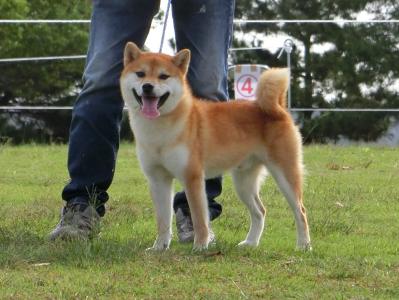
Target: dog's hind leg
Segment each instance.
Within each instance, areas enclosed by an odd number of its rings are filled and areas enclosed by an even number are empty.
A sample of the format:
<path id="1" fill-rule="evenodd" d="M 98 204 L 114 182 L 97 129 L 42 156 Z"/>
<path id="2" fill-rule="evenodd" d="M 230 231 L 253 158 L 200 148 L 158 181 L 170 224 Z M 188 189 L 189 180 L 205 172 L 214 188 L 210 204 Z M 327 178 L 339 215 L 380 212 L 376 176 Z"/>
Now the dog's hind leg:
<path id="1" fill-rule="evenodd" d="M 251 223 L 250 228 L 245 240 L 239 243 L 239 246 L 247 245 L 250 246 L 257 246 L 261 237 L 263 231 L 266 211 L 259 197 L 259 190 L 263 175 L 262 174 L 264 169 L 263 165 L 258 162 L 250 161 L 232 171 L 232 175 L 235 189 L 242 202 L 244 202 L 250 213 Z"/>
<path id="2" fill-rule="evenodd" d="M 157 223 L 158 235 L 152 247 L 147 250 L 153 250 L 160 251 L 168 249 L 171 241 L 172 235 L 172 208 L 173 186 L 173 178 L 165 170 L 158 168 L 147 175 L 149 181 L 151 194 L 154 205 L 155 206 Z"/>
<path id="3" fill-rule="evenodd" d="M 303 250 L 311 250 L 310 238 L 307 217 L 302 198 L 302 166 L 299 160 L 299 156 L 294 153 L 289 153 L 288 148 L 285 148 L 286 152 L 281 152 L 285 154 L 285 159 L 278 160 L 280 163 L 271 162 L 267 163 L 267 167 L 273 177 L 276 181 L 279 187 L 289 204 L 294 214 L 297 232 L 297 248 Z"/>

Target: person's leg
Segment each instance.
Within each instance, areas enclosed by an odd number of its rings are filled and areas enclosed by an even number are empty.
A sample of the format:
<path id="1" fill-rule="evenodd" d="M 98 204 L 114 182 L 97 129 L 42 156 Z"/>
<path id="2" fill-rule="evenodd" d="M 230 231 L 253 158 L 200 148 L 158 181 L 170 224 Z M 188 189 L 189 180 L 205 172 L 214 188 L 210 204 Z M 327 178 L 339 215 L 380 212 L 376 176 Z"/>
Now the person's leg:
<path id="1" fill-rule="evenodd" d="M 209 214 L 210 220 L 214 220 L 216 218 L 220 215 L 222 211 L 222 207 L 219 203 L 214 200 L 221 194 L 222 190 L 222 177 L 215 177 L 217 178 L 207 179 L 205 182 L 206 193 L 208 201 Z M 174 197 L 174 201 L 173 205 L 175 213 L 179 209 L 181 210 L 184 216 L 190 215 L 190 211 L 187 200 L 186 195 L 184 191 L 176 193 Z"/>
<path id="2" fill-rule="evenodd" d="M 227 83 L 228 55 L 228 49 L 231 43 L 232 28 L 234 13 L 234 0 L 172 0 L 172 7 L 175 31 L 177 51 L 187 47 L 191 52 L 191 57 L 190 68 L 188 74 L 188 79 L 194 93 L 198 97 L 210 100 L 220 101 L 224 101 L 228 99 Z"/>
<path id="3" fill-rule="evenodd" d="M 123 52 L 126 42 L 131 41 L 142 47 L 149 31 L 152 18 L 158 10 L 160 0 L 117 0 L 113 1 L 103 0 L 94 0 L 91 22 L 90 39 L 86 65 L 83 77 L 84 81 L 84 86 L 74 106 L 70 131 L 68 161 L 68 168 L 71 180 L 65 187 L 62 193 L 62 197 L 67 203 L 67 207 L 79 206 L 81 210 L 88 206 L 88 202 L 94 202 L 97 212 L 102 216 L 105 212 L 104 204 L 108 199 L 107 190 L 111 183 L 114 175 L 116 157 L 119 144 L 119 132 L 122 115 L 123 103 L 119 88 L 119 79 L 123 66 Z"/>
<path id="4" fill-rule="evenodd" d="M 231 41 L 232 28 L 234 13 L 234 0 L 172 0 L 172 8 L 174 21 L 177 50 L 187 48 L 191 50 L 192 57 L 188 74 L 188 80 L 192 88 L 194 94 L 198 97 L 209 100 L 220 101 L 226 101 L 228 98 L 227 85 L 227 65 L 228 51 Z M 215 178 L 206 180 L 206 190 L 209 206 L 209 214 L 212 221 L 221 214 L 222 208 L 214 199 L 221 194 L 222 188 L 222 177 Z M 189 212 L 186 196 L 184 192 L 176 193 L 174 201 L 174 209 L 176 213 L 179 209 L 186 217 Z"/>

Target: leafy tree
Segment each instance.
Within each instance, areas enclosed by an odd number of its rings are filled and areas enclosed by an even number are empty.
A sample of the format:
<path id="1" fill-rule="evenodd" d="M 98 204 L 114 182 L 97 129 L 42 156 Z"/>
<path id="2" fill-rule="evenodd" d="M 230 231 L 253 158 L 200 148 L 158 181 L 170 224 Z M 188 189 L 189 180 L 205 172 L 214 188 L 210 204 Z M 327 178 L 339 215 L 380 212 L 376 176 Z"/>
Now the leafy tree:
<path id="1" fill-rule="evenodd" d="M 295 45 L 292 55 L 292 107 L 399 107 L 397 87 L 399 71 L 398 50 L 399 26 L 395 24 L 366 24 L 360 25 L 326 24 L 249 24 L 235 27 L 235 31 L 242 31 L 245 38 L 233 41 L 235 46 L 266 46 L 264 36 L 282 33 L 294 39 Z M 65 61 L 14 63 L 0 64 L 0 105 L 71 105 L 81 86 L 81 76 L 85 60 L 69 60 Z M 394 19 L 399 17 L 399 4 L 392 0 L 353 0 L 322 0 L 297 1 L 291 0 L 236 0 L 236 18 L 249 19 L 351 19 L 361 12 L 367 11 L 379 19 Z M 26 24 L 22 25 L 0 24 L 0 58 L 85 54 L 88 38 L 88 24 Z M 326 113 L 318 114 L 309 112 L 298 115 L 306 142 L 336 140 L 342 135 L 354 139 L 374 140 L 390 125 L 390 113 Z M 12 136 L 15 142 L 32 139 L 46 141 L 60 137 L 63 142 L 67 139 L 70 112 L 27 112 L 0 112 L 0 136 Z M 74 0 L 58 2 L 47 0 L 0 0 L 0 19 L 89 19 L 91 7 L 91 0 Z M 237 52 L 232 58 L 237 63 L 261 62 L 273 66 L 285 66 L 285 60 L 276 58 L 277 54 L 269 51 Z M 322 46 L 323 51 L 316 51 L 316 46 Z"/>
<path id="2" fill-rule="evenodd" d="M 360 25 L 328 24 L 290 24 L 286 23 L 267 26 L 256 24 L 247 25 L 242 28 L 246 35 L 246 40 L 254 33 L 274 34 L 283 33 L 291 37 L 296 45 L 293 52 L 292 87 L 293 107 L 330 107 L 362 108 L 399 107 L 397 90 L 391 89 L 398 77 L 399 66 L 397 45 L 399 41 L 399 26 L 394 24 L 366 24 Z M 282 0 L 278 1 L 246 0 L 237 3 L 236 17 L 247 19 L 352 19 L 360 12 L 368 12 L 374 14 L 376 18 L 389 19 L 398 14 L 398 5 L 393 1 L 366 1 L 362 0 L 352 1 L 313 0 L 307 1 Z M 389 113 L 328 113 L 315 117 L 314 113 L 309 112 L 302 115 L 302 131 L 308 141 L 325 141 L 329 139 L 337 140 L 341 134 L 352 139 L 374 140 L 386 130 L 389 124 Z M 249 44 L 260 46 L 265 43 L 256 37 Z M 324 46 L 324 51 L 317 52 L 313 49 L 318 45 Z M 240 44 L 249 42 L 240 40 Z M 238 61 L 243 58 L 238 56 Z"/>
<path id="3" fill-rule="evenodd" d="M 14 63 L 0 63 L 0 105 L 71 105 L 81 84 L 81 76 L 84 65 L 84 60 L 69 60 L 65 61 L 50 61 Z M 0 24 L 0 58 L 47 56 L 72 55 L 85 53 L 88 39 L 88 24 Z M 44 140 L 48 140 L 52 136 L 67 136 L 70 112 L 40 112 L 16 111 L 7 113 L 1 111 L 0 120 L 0 136 L 14 136 L 15 141 L 40 137 Z M 90 1 L 73 0 L 58 2 L 43 0 L 0 0 L 0 19 L 88 19 L 90 14 Z"/>
<path id="4" fill-rule="evenodd" d="M 82 85 L 81 79 L 84 66 L 84 60 L 25 62 L 0 64 L 0 105 L 43 105 L 56 106 L 72 105 Z M 86 52 L 88 42 L 89 24 L 0 24 L 0 58 L 30 57 L 41 56 L 63 56 L 81 54 Z M 10 140 L 15 143 L 33 140 L 39 142 L 59 141 L 66 142 L 68 137 L 71 111 L 16 111 L 9 112 L 0 111 L 0 143 Z M 53 1 L 49 0 L 0 0 L 0 19 L 90 19 L 92 1 L 86 0 Z M 131 131 L 125 117 L 122 125 L 121 132 L 121 137 L 131 139 Z M 163 19 L 162 12 L 157 15 L 155 19 Z"/>

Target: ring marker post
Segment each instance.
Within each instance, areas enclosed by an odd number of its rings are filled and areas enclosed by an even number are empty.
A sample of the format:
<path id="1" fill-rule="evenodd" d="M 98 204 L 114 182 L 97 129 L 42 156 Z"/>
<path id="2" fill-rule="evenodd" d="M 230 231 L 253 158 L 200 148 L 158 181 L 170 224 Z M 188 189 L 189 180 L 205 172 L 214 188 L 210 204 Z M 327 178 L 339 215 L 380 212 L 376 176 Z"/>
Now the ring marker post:
<path id="1" fill-rule="evenodd" d="M 287 55 L 287 65 L 289 72 L 289 78 L 288 93 L 288 97 L 287 106 L 288 110 L 291 110 L 291 82 L 290 84 L 291 78 L 291 54 L 293 47 L 294 44 L 292 39 L 286 39 L 284 42 L 283 47 L 280 52 L 277 58 L 280 58 L 283 52 L 285 51 Z"/>

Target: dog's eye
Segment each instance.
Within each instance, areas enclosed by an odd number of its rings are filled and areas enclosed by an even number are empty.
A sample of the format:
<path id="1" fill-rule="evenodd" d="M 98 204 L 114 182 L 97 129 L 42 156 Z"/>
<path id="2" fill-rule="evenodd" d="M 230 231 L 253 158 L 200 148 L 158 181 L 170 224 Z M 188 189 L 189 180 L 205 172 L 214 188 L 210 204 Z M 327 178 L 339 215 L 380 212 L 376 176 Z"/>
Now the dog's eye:
<path id="1" fill-rule="evenodd" d="M 141 78 L 145 77 L 145 73 L 141 71 L 137 72 L 136 71 L 136 75 L 140 78 Z"/>
<path id="2" fill-rule="evenodd" d="M 164 80 L 168 79 L 170 76 L 166 74 L 160 74 L 159 77 L 159 79 Z"/>

